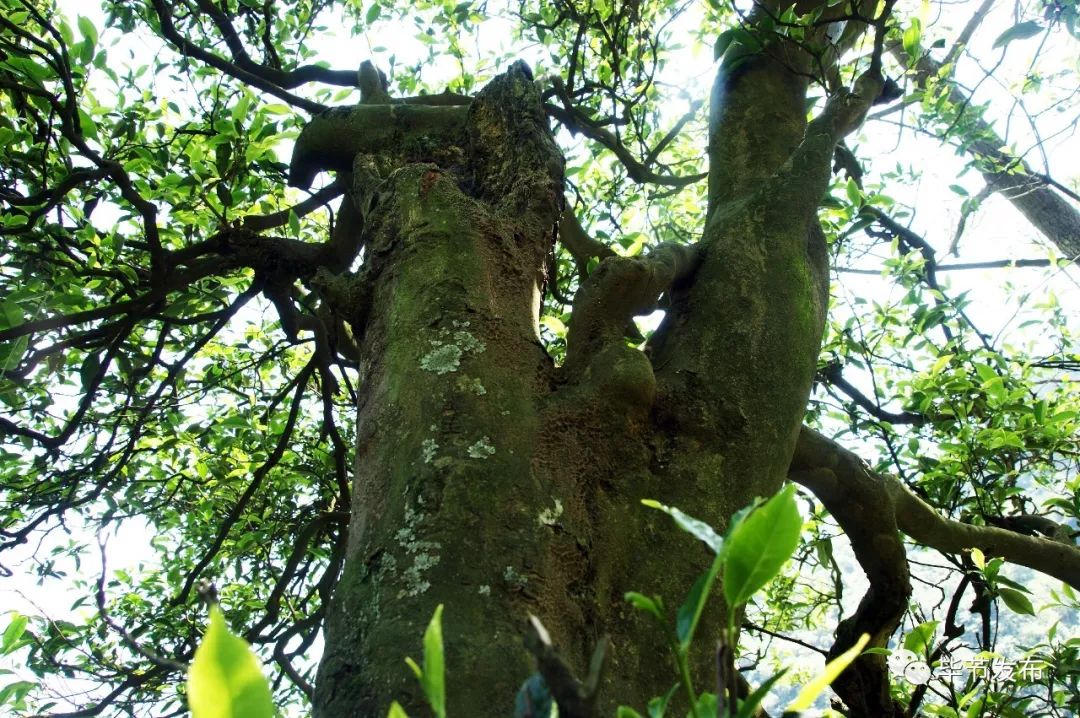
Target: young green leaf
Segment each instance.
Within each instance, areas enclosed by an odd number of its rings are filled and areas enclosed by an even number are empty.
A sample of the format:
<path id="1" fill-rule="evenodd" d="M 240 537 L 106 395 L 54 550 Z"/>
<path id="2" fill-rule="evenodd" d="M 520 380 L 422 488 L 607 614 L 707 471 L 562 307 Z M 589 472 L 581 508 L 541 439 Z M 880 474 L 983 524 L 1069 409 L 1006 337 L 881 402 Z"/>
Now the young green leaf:
<path id="1" fill-rule="evenodd" d="M 723 545 L 723 538 L 710 526 L 706 523 L 690 516 L 676 508 L 667 506 L 651 499 L 642 499 L 641 504 L 661 511 L 672 517 L 680 528 L 702 541 L 715 553 L 720 553 Z"/>
<path id="2" fill-rule="evenodd" d="M 259 661 L 246 641 L 231 632 L 219 607 L 215 605 L 210 608 L 209 627 L 195 654 L 188 672 L 187 691 L 192 718 L 273 718 L 275 712 L 269 685 L 264 675 Z"/>
<path id="3" fill-rule="evenodd" d="M 445 668 L 441 620 L 443 605 L 439 604 L 423 636 L 424 658 L 423 675 L 421 679 L 422 687 L 437 718 L 445 718 L 446 714 L 445 697 Z"/>
<path id="4" fill-rule="evenodd" d="M 398 702 L 394 701 L 391 705 L 386 718 L 408 718 L 408 715 Z"/>
<path id="5" fill-rule="evenodd" d="M 0 655 L 4 655 L 10 653 L 22 644 L 20 640 L 24 633 L 28 623 L 28 617 L 17 612 L 13 614 L 12 619 L 8 626 L 4 631 L 0 643 Z"/>
<path id="6" fill-rule="evenodd" d="M 650 700 L 647 706 L 647 710 L 649 718 L 663 718 L 666 712 L 668 704 L 679 688 L 681 684 L 675 683 L 663 697 L 656 697 Z"/>
<path id="7" fill-rule="evenodd" d="M 729 607 L 734 608 L 747 602 L 752 595 L 778 574 L 797 546 L 802 525 L 802 519 L 794 498 L 794 485 L 787 486 L 750 514 L 731 532 L 725 545 L 723 589 Z"/>
<path id="8" fill-rule="evenodd" d="M 870 638 L 869 634 L 863 634 L 852 647 L 828 663 L 822 674 L 809 682 L 786 708 L 785 713 L 792 712 L 797 713 L 808 709 L 816 699 L 839 675 L 843 670 L 855 660 L 868 642 Z"/>
<path id="9" fill-rule="evenodd" d="M 676 620 L 676 636 L 682 650 L 686 651 L 693 640 L 693 636 L 714 582 L 718 574 L 723 560 L 723 556 L 717 556 L 709 570 L 697 579 L 683 603 L 677 611 Z"/>
<path id="10" fill-rule="evenodd" d="M 928 621 L 920 624 L 911 630 L 905 637 L 903 643 L 903 647 L 919 656 L 924 658 L 929 655 L 933 647 L 933 641 L 938 623 L 937 621 Z"/>
<path id="11" fill-rule="evenodd" d="M 921 26 L 917 19 L 903 32 L 902 39 L 902 44 L 904 52 L 912 58 L 916 58 L 920 55 Z"/>
<path id="12" fill-rule="evenodd" d="M 699 696 L 692 710 L 687 713 L 687 718 L 698 718 L 704 716 L 716 716 L 718 712 L 717 696 L 713 693 L 705 692 Z"/>
<path id="13" fill-rule="evenodd" d="M 637 609 L 643 611 L 652 615 L 663 623 L 663 614 L 656 600 L 638 592 L 627 592 L 623 597 Z"/>
<path id="14" fill-rule="evenodd" d="M 1015 589 L 999 586 L 997 589 L 999 595 L 1005 604 L 1015 613 L 1034 616 L 1035 612 L 1033 605 L 1030 600 L 1021 592 Z"/>

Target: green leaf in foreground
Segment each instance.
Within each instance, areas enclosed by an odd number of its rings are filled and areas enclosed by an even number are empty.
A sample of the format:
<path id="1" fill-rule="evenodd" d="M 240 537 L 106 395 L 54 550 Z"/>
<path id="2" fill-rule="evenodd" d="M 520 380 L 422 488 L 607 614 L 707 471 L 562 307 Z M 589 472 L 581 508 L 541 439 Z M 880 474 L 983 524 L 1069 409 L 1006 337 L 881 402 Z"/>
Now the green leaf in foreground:
<path id="1" fill-rule="evenodd" d="M 413 659 L 406 657 L 405 661 L 418 679 L 429 704 L 436 718 L 446 718 L 445 683 L 445 667 L 441 620 L 443 605 L 439 604 L 436 609 L 424 635 L 423 642 L 423 666 L 418 665 Z"/>
<path id="2" fill-rule="evenodd" d="M 387 718 L 408 718 L 408 715 L 402 707 L 395 700 L 391 705 L 388 712 Z"/>
<path id="3" fill-rule="evenodd" d="M 435 715 L 439 718 L 445 718 L 446 714 L 445 697 L 445 667 L 441 619 L 443 605 L 439 604 L 436 609 L 432 618 L 425 632 L 423 645 L 424 655 L 423 675 L 421 679 L 421 684 Z"/>
<path id="4" fill-rule="evenodd" d="M 807 710 L 816 699 L 839 675 L 846 668 L 855 660 L 869 641 L 869 634 L 863 634 L 852 647 L 828 663 L 823 673 L 811 681 L 799 692 L 794 701 L 787 706 L 785 713 L 793 712 L 795 713 Z"/>
<path id="5" fill-rule="evenodd" d="M 689 647 L 712 586 L 719 571 L 719 558 L 717 558 L 710 570 L 700 576 L 695 582 L 683 603 L 678 609 L 676 617 L 676 636 L 682 650 L 686 651 Z"/>
<path id="6" fill-rule="evenodd" d="M 219 607 L 215 605 L 210 608 L 209 628 L 197 650 L 188 672 L 187 691 L 192 718 L 273 718 L 275 711 L 269 686 L 258 659 L 244 640 L 231 632 Z"/>
<path id="7" fill-rule="evenodd" d="M 644 499 L 640 502 L 645 506 L 659 510 L 669 515 L 680 528 L 702 541 L 715 553 L 719 553 L 722 549 L 723 539 L 711 526 L 704 522 L 688 515 L 676 508 L 665 505 L 650 499 Z"/>
<path id="8" fill-rule="evenodd" d="M 727 538 L 725 546 L 723 588 L 728 605 L 733 608 L 747 602 L 751 596 L 776 575 L 797 547 L 802 526 L 802 520 L 794 498 L 795 487 L 790 484 L 751 513 L 733 529 Z"/>

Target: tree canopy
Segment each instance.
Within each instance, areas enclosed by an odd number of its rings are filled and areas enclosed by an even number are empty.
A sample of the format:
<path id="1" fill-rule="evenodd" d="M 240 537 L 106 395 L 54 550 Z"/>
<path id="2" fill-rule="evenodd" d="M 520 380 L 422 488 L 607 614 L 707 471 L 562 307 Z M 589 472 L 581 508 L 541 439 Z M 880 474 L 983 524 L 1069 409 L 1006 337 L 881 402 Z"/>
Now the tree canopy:
<path id="1" fill-rule="evenodd" d="M 411 679 L 401 659 L 418 651 L 430 601 L 440 600 L 438 540 L 423 532 L 424 495 L 413 479 L 532 445 L 531 431 L 545 448 L 486 470 L 590 477 L 600 498 L 549 501 L 538 487 L 514 493 L 539 520 L 535 574 L 612 591 L 657 594 L 676 607 L 710 559 L 637 503 L 670 481 L 735 476 L 720 489 L 702 479 L 676 508 L 718 526 L 787 477 L 799 485 L 805 523 L 794 559 L 746 608 L 736 665 L 755 685 L 780 667 L 842 654 L 865 632 L 876 649 L 906 647 L 937 671 L 927 684 L 871 652 L 836 684 L 853 716 L 885 704 L 898 715 L 1072 715 L 1079 709 L 1080 405 L 1077 292 L 1080 221 L 1075 129 L 1080 113 L 1076 2 L 684 2 L 680 0 L 439 1 L 317 0 L 102 0 L 100 8 L 41 0 L 0 0 L 0 582 L 67 591 L 76 602 L 64 615 L 25 603 L 7 616 L 0 650 L 17 674 L 0 680 L 0 707 L 17 715 L 185 715 L 183 675 L 207 624 L 199 586 L 215 584 L 226 619 L 263 657 L 280 710 L 306 715 L 314 692 L 348 674 L 349 656 L 333 648 L 316 679 L 323 643 L 346 619 L 327 619 L 331 598 L 394 564 L 357 537 L 382 530 L 408 557 L 397 598 L 426 607 L 414 636 L 383 669 Z M 609 608 L 566 619 L 615 625 L 615 682 L 650 660 L 617 658 L 621 639 L 642 629 Z M 493 593 L 572 614 L 568 609 L 508 565 Z M 374 465 L 416 463 L 399 507 L 371 489 Z M 502 239 L 470 257 L 439 246 L 476 228 Z M 455 414 L 511 433 L 472 434 L 451 461 L 447 436 L 464 436 Z M 446 383 L 456 398 L 437 409 L 406 393 L 430 391 L 417 377 Z M 567 538 L 584 516 L 612 530 L 610 542 Z M 408 335 L 427 348 L 409 372 L 394 373 Z M 470 312 L 429 321 L 423 311 L 450 296 Z M 110 565 L 130 537 L 144 542 L 135 565 Z M 557 399 L 533 413 L 520 398 L 536 385 Z M 533 379 L 513 363 L 534 351 L 544 364 Z M 401 248 L 398 237 L 437 233 L 427 249 Z M 480 613 L 447 599 L 446 620 Z M 494 714 L 513 704 L 513 693 L 491 696 Z M 960 655 L 975 657 L 950 676 L 942 667 Z M 676 567 L 658 545 L 682 546 Z M 478 518 L 479 534 L 508 538 Z M 1041 670 L 1005 672 L 1023 660 Z"/>

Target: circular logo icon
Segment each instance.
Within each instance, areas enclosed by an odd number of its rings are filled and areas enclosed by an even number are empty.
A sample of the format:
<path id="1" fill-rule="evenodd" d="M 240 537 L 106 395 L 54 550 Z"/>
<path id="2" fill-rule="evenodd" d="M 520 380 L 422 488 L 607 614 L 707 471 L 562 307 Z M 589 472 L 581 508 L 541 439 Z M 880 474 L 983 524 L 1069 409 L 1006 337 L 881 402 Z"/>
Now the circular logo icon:
<path id="1" fill-rule="evenodd" d="M 901 676 L 910 683 L 920 685 L 927 683 L 931 676 L 931 669 L 928 664 L 912 651 L 902 648 L 898 648 L 889 655 L 887 662 L 890 669 L 894 674 Z"/>
<path id="2" fill-rule="evenodd" d="M 931 675 L 931 667 L 921 660 L 917 660 L 908 664 L 903 673 L 906 680 L 915 685 L 922 685 L 929 682 Z"/>

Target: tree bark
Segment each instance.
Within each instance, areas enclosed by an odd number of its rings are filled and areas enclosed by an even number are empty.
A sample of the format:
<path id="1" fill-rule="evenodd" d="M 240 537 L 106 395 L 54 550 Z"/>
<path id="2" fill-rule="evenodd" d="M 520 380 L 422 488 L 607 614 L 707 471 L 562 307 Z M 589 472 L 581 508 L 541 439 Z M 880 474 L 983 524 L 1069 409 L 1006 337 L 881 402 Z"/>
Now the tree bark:
<path id="1" fill-rule="evenodd" d="M 562 162 L 526 68 L 517 64 L 478 95 L 463 117 L 459 109 L 392 132 L 344 131 L 387 114 L 386 106 L 366 105 L 318 117 L 299 138 L 291 175 L 305 185 L 318 170 L 353 168 L 349 200 L 360 215 L 364 263 L 357 275 L 320 273 L 312 283 L 362 337 L 357 469 L 346 563 L 329 610 L 315 699 L 317 717 L 381 716 L 393 699 L 412 712 L 422 704 L 417 683 L 400 659 L 420 651 L 420 637 L 437 604 L 443 604 L 450 705 L 455 715 L 505 715 L 533 666 L 521 642 L 530 612 L 542 619 L 561 655 L 581 676 L 601 635 L 612 638 L 597 711 L 609 715 L 619 703 L 641 707 L 673 682 L 665 642 L 655 626 L 624 601 L 627 590 L 658 594 L 677 606 L 710 559 L 703 548 L 639 503 L 645 497 L 683 507 L 722 530 L 733 512 L 785 481 L 815 370 L 827 302 L 827 258 L 815 211 L 828 185 L 834 145 L 857 125 L 882 84 L 873 72 L 862 77 L 854 92 L 840 91 L 809 125 L 804 118 L 806 83 L 786 61 L 762 54 L 720 69 L 710 129 L 710 218 L 696 247 L 660 246 L 645 258 L 607 258 L 576 295 L 564 366 L 555 368 L 539 343 L 537 323 L 544 267 L 562 207 Z M 647 353 L 626 345 L 621 332 L 632 315 L 649 312 L 664 291 L 674 302 Z M 697 664 L 700 689 L 710 689 L 721 608 L 718 599 L 702 627 Z M 751 127 L 769 121 L 775 133 Z"/>

